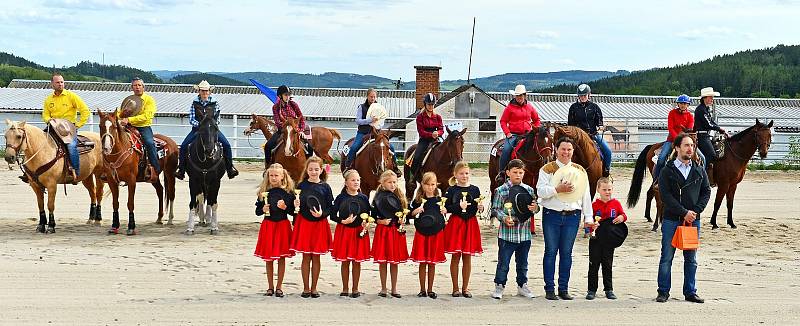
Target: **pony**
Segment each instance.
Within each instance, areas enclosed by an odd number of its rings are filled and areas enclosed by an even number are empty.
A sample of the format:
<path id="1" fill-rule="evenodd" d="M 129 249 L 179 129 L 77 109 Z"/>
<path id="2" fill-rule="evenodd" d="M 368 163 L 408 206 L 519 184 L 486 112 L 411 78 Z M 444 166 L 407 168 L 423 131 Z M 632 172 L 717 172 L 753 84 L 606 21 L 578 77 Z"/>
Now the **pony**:
<path id="1" fill-rule="evenodd" d="M 516 158 L 522 160 L 525 164 L 525 173 L 522 182 L 536 189 L 539 172 L 542 166 L 554 160 L 554 140 L 551 131 L 552 123 L 545 123 L 542 127 L 531 129 L 524 137 L 522 146 L 518 150 Z M 489 160 L 490 191 L 493 199 L 496 190 L 501 184 L 494 178 L 504 167 L 499 166 L 500 145 L 505 139 L 500 139 L 493 145 L 491 154 Z"/>
<path id="2" fill-rule="evenodd" d="M 373 128 L 369 137 L 373 140 L 369 142 L 365 141 L 361 149 L 361 154 L 356 157 L 353 163 L 354 169 L 358 171 L 361 178 L 361 191 L 368 196 L 372 190 L 376 190 L 379 184 L 379 178 L 382 173 L 387 170 L 392 170 L 396 167 L 391 150 L 389 146 L 389 142 L 391 131 L 386 130 L 380 131 Z M 347 156 L 344 152 L 340 152 L 340 166 L 343 173 L 346 167 L 344 164 Z M 354 141 L 354 137 L 345 142 L 348 145 Z"/>

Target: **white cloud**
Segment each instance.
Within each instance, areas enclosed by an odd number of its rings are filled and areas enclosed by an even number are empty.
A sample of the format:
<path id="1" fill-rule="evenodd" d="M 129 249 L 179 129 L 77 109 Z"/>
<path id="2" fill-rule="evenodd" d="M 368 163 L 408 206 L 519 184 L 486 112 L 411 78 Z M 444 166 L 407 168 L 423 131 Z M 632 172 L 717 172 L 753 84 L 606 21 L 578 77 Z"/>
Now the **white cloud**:
<path id="1" fill-rule="evenodd" d="M 568 58 L 561 58 L 563 59 L 558 59 L 554 60 L 554 62 L 560 65 L 571 66 L 576 64 L 576 61 L 572 59 Z"/>
<path id="2" fill-rule="evenodd" d="M 554 39 L 559 37 L 560 36 L 558 32 L 545 30 L 542 30 L 534 32 L 534 36 L 541 39 Z"/>
<path id="3" fill-rule="evenodd" d="M 686 39 L 693 40 L 712 38 L 729 35 L 733 34 L 733 30 L 723 27 L 714 26 L 711 26 L 704 28 L 687 30 L 676 34 L 676 36 Z"/>
<path id="4" fill-rule="evenodd" d="M 182 3 L 181 1 L 175 0 L 49 0 L 45 2 L 45 6 L 58 8 L 71 9 L 98 10 L 153 10 L 166 7 L 170 7 Z"/>
<path id="5" fill-rule="evenodd" d="M 547 51 L 548 50 L 552 50 L 556 47 L 553 44 L 549 43 L 516 43 L 512 44 L 508 44 L 507 47 L 513 49 L 526 49 L 543 50 Z"/>

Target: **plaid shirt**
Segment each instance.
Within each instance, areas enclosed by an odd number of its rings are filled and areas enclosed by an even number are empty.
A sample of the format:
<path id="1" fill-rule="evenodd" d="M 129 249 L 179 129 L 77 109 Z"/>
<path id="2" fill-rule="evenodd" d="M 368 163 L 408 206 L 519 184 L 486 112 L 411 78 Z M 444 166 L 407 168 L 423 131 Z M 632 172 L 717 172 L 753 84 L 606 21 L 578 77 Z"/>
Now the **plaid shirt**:
<path id="1" fill-rule="evenodd" d="M 505 183 L 496 189 L 495 195 L 492 202 L 492 207 L 498 219 L 501 222 L 498 231 L 498 238 L 502 239 L 509 242 L 518 243 L 531 240 L 530 225 L 531 219 L 521 224 L 516 222 L 514 226 L 508 227 L 503 221 L 507 215 L 503 206 L 509 193 L 509 190 L 512 185 L 510 180 Z M 519 184 L 528 191 L 533 197 L 535 202 L 537 197 L 533 188 L 523 183 Z M 537 213 L 539 209 L 537 206 Z"/>
<path id="2" fill-rule="evenodd" d="M 275 124 L 278 129 L 283 129 L 286 118 L 290 118 L 299 119 L 298 124 L 298 128 L 301 132 L 305 130 L 305 120 L 299 107 L 295 101 L 291 100 L 287 103 L 280 100 L 272 106 L 273 118 Z"/>
<path id="3" fill-rule="evenodd" d="M 203 105 L 212 102 L 216 102 L 210 95 L 207 101 L 202 101 L 199 96 L 195 100 L 189 110 L 189 121 L 191 125 L 195 128 L 199 128 L 199 120 L 197 119 L 194 107 L 194 102 L 198 102 Z M 221 109 L 218 103 L 216 105 L 216 110 L 214 116 L 219 125 L 219 117 Z"/>

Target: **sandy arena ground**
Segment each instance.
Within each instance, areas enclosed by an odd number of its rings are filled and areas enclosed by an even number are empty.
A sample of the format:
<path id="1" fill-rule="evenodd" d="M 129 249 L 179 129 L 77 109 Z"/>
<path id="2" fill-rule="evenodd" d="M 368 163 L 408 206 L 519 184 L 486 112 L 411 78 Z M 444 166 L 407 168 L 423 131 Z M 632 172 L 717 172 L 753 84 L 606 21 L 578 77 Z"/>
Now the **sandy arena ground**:
<path id="1" fill-rule="evenodd" d="M 574 302 L 544 300 L 542 273 L 543 240 L 540 236 L 534 239 L 529 261 L 529 286 L 538 297 L 532 300 L 516 296 L 513 267 L 509 275 L 510 283 L 502 300 L 490 299 L 497 256 L 496 231 L 483 224 L 484 255 L 473 259 L 472 299 L 452 298 L 449 263 L 438 265 L 435 286 L 439 299 L 418 298 L 417 265 L 410 263 L 400 266 L 399 290 L 404 298 L 380 298 L 377 264 L 364 263 L 360 290 L 368 294 L 357 299 L 339 298 L 341 287 L 339 267 L 328 255 L 323 257 L 319 289 L 323 295 L 317 299 L 300 299 L 300 256 L 288 260 L 284 298 L 264 297 L 266 286 L 264 262 L 252 255 L 261 219 L 253 215 L 254 189 L 260 180 L 259 164 L 240 164 L 241 175 L 232 181 L 225 179 L 221 190 L 220 209 L 221 236 L 209 236 L 207 228 L 198 228 L 194 236 L 183 236 L 188 207 L 188 183 L 179 181 L 174 225 L 155 225 L 156 198 L 150 185 L 140 184 L 136 204 L 138 236 L 107 235 L 111 214 L 111 196 L 103 200 L 103 226 L 85 225 L 89 203 L 83 186 L 70 186 L 67 198 L 60 187 L 56 206 L 57 234 L 45 235 L 34 233 L 38 214 L 32 190 L 18 180 L 19 170 L 0 172 L 0 197 L 4 198 L 4 209 L 0 214 L 0 325 L 61 324 L 89 325 L 94 324 L 325 324 L 618 324 L 800 324 L 800 188 L 800 172 L 749 172 L 737 191 L 735 217 L 739 229 L 711 230 L 708 223 L 714 199 L 702 215 L 703 224 L 697 286 L 706 304 L 685 303 L 680 292 L 682 281 L 682 257 L 678 254 L 674 263 L 672 299 L 666 304 L 655 303 L 660 234 L 652 232 L 643 217 L 643 202 L 629 212 L 631 233 L 625 244 L 615 252 L 614 285 L 619 301 L 606 300 L 602 295 L 594 301 L 585 300 L 588 246 L 586 239 L 576 239 L 570 287 Z M 617 198 L 625 198 L 632 169 L 615 169 Z M 473 182 L 488 192 L 487 172 L 473 170 Z M 329 181 L 336 194 L 341 189 L 342 177 L 335 173 Z M 414 228 L 407 236 L 410 249 Z M 124 201 L 120 216 L 127 217 Z M 722 213 L 720 226 L 726 222 Z"/>

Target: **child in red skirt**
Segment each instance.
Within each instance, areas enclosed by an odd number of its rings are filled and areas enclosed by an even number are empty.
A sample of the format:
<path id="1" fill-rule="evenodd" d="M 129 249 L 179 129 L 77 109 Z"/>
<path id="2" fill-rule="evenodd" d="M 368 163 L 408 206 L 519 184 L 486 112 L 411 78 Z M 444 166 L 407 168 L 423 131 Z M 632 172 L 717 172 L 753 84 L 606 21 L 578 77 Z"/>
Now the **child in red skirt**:
<path id="1" fill-rule="evenodd" d="M 452 297 L 462 296 L 470 299 L 472 296 L 468 289 L 471 272 L 471 256 L 483 253 L 481 236 L 476 214 L 483 211 L 484 207 L 480 200 L 480 189 L 476 186 L 470 184 L 470 169 L 468 163 L 460 160 L 454 167 L 454 175 L 450 180 L 450 186 L 444 196 L 447 200 L 446 208 L 451 217 L 448 221 L 444 231 L 445 252 L 452 254 L 450 268 L 450 272 L 453 286 Z M 462 275 L 463 283 L 459 291 L 458 277 L 459 267 L 459 260 L 463 261 Z"/>
<path id="2" fill-rule="evenodd" d="M 327 218 L 330 213 L 333 200 L 332 190 L 326 182 L 328 173 L 323 169 L 323 160 L 315 155 L 307 159 L 302 179 L 297 188 L 301 191 L 295 199 L 295 203 L 300 209 L 294 220 L 294 230 L 290 247 L 291 251 L 302 253 L 303 257 L 301 267 L 301 272 L 303 284 L 302 298 L 318 298 L 317 284 L 320 272 L 320 255 L 324 255 L 331 250 L 332 239 L 330 225 Z M 301 201 L 301 195 L 305 200 Z"/>
<path id="3" fill-rule="evenodd" d="M 411 255 L 412 260 L 419 263 L 419 275 L 420 291 L 417 296 L 420 297 L 429 297 L 433 299 L 437 299 L 437 295 L 433 290 L 433 285 L 435 274 L 435 264 L 446 262 L 444 246 L 444 234 L 442 231 L 444 227 L 444 217 L 441 215 L 441 221 L 439 221 L 441 228 L 434 227 L 430 235 L 421 234 L 419 223 L 414 236 Z M 442 197 L 439 196 L 438 183 L 435 173 L 431 172 L 426 172 L 422 177 L 421 187 L 418 188 L 415 197 L 411 204 L 411 216 L 418 218 L 425 208 L 434 205 L 440 209 L 442 215 L 446 214 L 446 210 L 443 205 L 440 205 Z"/>
<path id="4" fill-rule="evenodd" d="M 373 200 L 373 215 L 376 220 L 376 225 L 371 254 L 375 262 L 379 264 L 379 270 L 381 285 L 380 297 L 387 297 L 387 264 L 390 268 L 391 280 L 391 296 L 398 298 L 402 296 L 396 292 L 398 269 L 398 264 L 405 262 L 409 259 L 405 234 L 398 231 L 402 221 L 393 213 L 404 210 L 407 206 L 406 198 L 397 184 L 398 180 L 397 176 L 391 169 L 383 172 L 379 178 L 380 184 Z M 394 206 L 395 212 L 388 212 L 378 207 Z M 389 205 L 389 203 L 396 203 L 396 205 Z"/>
<path id="5" fill-rule="evenodd" d="M 280 164 L 274 163 L 264 172 L 264 177 L 259 187 L 255 212 L 257 216 L 265 215 L 259 233 L 254 255 L 263 259 L 266 263 L 268 286 L 265 296 L 283 297 L 282 285 L 285 272 L 285 258 L 293 256 L 293 252 L 289 249 L 292 232 L 288 218 L 289 214 L 294 212 L 294 204 L 290 198 L 293 198 L 294 183 L 286 170 Z M 272 263 L 278 259 L 277 288 L 273 283 L 274 270 Z"/>
<path id="6" fill-rule="evenodd" d="M 370 214 L 369 198 L 360 191 L 360 174 L 354 169 L 350 169 L 343 174 L 345 185 L 341 193 L 335 198 L 331 212 L 331 219 L 338 223 L 334 231 L 333 249 L 331 253 L 334 260 L 341 262 L 342 291 L 339 296 L 357 298 L 361 295 L 358 289 L 362 262 L 370 260 L 370 246 L 369 235 L 365 228 L 368 222 L 360 217 L 362 213 Z M 349 289 L 350 266 L 352 262 L 352 293 Z"/>

